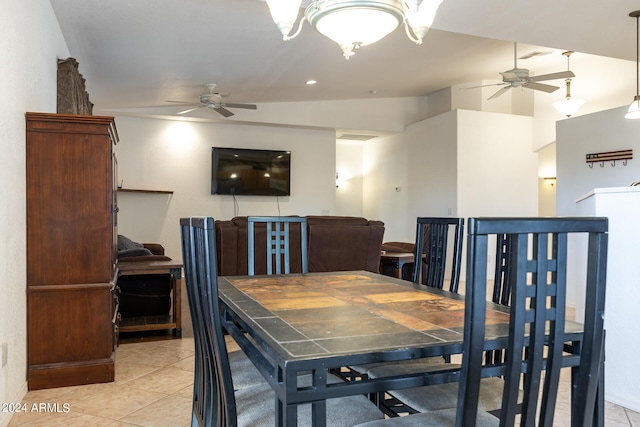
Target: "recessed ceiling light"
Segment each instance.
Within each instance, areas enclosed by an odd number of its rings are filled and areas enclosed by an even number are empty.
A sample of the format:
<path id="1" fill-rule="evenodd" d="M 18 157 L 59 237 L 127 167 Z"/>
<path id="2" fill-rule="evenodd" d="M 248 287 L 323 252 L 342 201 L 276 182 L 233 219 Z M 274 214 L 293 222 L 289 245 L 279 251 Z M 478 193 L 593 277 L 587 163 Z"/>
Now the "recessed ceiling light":
<path id="1" fill-rule="evenodd" d="M 317 81 L 312 79 L 310 80 L 309 80 L 305 83 L 308 85 L 313 85 L 317 83 Z"/>

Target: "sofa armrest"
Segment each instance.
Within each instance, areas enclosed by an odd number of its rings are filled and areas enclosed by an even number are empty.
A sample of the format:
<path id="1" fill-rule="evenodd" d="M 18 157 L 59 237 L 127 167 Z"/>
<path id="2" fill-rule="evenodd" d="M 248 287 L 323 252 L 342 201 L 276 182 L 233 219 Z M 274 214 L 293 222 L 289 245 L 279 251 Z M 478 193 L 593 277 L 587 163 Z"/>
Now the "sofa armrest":
<path id="1" fill-rule="evenodd" d="M 143 247 L 147 249 L 154 255 L 164 255 L 165 253 L 164 247 L 160 244 L 156 243 L 143 243 Z"/>
<path id="2" fill-rule="evenodd" d="M 415 248 L 415 242 L 384 242 L 382 245 L 381 250 L 390 253 L 413 253 Z"/>

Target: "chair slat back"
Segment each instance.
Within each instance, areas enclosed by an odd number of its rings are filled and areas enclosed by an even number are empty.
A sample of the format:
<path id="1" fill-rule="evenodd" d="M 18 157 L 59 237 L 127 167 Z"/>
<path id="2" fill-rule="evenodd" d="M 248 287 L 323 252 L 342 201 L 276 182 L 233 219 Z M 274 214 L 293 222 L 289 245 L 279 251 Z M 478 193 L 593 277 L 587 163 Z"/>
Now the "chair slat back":
<path id="1" fill-rule="evenodd" d="M 185 281 L 194 333 L 195 364 L 192 415 L 192 426 L 236 426 L 236 405 L 230 367 L 220 317 L 218 293 L 214 221 L 211 217 L 196 218 L 180 218 L 181 236 Z"/>
<path id="2" fill-rule="evenodd" d="M 511 240 L 510 273 L 511 298 L 509 320 L 509 335 L 504 370 L 505 381 L 500 418 L 500 425 L 514 425 L 518 405 L 519 387 L 523 378 L 521 425 L 552 426 L 564 348 L 569 339 L 565 336 L 567 272 L 568 258 L 568 242 L 572 233 L 587 236 L 586 240 L 571 236 L 573 250 L 580 252 L 580 243 L 585 242 L 586 271 L 583 279 L 586 283 L 584 331 L 579 353 L 580 363 L 574 385 L 574 408 L 572 415 L 572 426 L 589 426 L 593 420 L 604 341 L 603 329 L 608 227 L 607 218 L 471 218 L 468 223 L 467 266 L 464 343 L 458 403 L 457 426 L 474 425 L 476 419 L 485 337 L 487 269 L 489 235 L 508 235 Z M 572 286 L 580 279 L 572 276 Z"/>
<path id="3" fill-rule="evenodd" d="M 451 264 L 450 291 L 457 293 L 460 277 L 464 222 L 464 218 L 417 217 L 416 240 L 414 252 L 413 282 L 443 290 L 448 252 L 451 250 L 452 256 Z M 453 233 L 454 241 L 451 249 L 448 242 L 451 227 L 454 229 Z"/>
<path id="4" fill-rule="evenodd" d="M 308 273 L 308 258 L 307 254 L 308 246 L 306 217 L 263 217 L 251 216 L 247 218 L 248 222 L 247 230 L 248 238 L 248 275 L 255 275 L 255 255 L 256 251 L 255 244 L 255 234 L 256 224 L 264 224 L 266 228 L 266 272 L 268 275 L 275 274 L 291 274 L 291 261 L 290 224 L 298 224 L 300 228 L 300 239 L 301 265 L 302 273 Z"/>

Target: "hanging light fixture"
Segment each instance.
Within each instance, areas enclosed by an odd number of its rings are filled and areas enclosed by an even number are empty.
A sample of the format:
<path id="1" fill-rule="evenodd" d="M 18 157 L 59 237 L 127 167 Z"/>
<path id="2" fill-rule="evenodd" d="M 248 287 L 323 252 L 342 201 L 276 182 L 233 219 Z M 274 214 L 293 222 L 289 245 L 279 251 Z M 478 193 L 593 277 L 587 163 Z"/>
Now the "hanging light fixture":
<path id="1" fill-rule="evenodd" d="M 640 119 L 640 25 L 639 21 L 640 15 L 640 10 L 632 12 L 628 16 L 636 18 L 636 39 L 637 43 L 636 56 L 636 79 L 637 87 L 636 94 L 632 103 L 631 103 L 625 116 L 625 118 L 630 119 Z"/>
<path id="2" fill-rule="evenodd" d="M 576 99 L 572 98 L 570 92 L 571 78 L 566 78 L 566 95 L 564 99 L 560 101 L 553 103 L 553 105 L 559 112 L 567 117 L 570 117 L 576 113 L 579 108 L 583 105 L 585 101 L 581 99 Z M 567 51 L 562 53 L 567 57 L 567 70 L 570 71 L 570 66 L 569 59 L 573 51 Z"/>
<path id="3" fill-rule="evenodd" d="M 444 0 L 315 0 L 307 7 L 295 33 L 291 34 L 301 5 L 301 0 L 266 0 L 273 18 L 285 41 L 295 38 L 300 32 L 305 19 L 319 32 L 337 43 L 343 51 L 343 56 L 347 59 L 354 55 L 357 48 L 376 42 L 403 25 L 409 39 L 417 44 L 421 43 L 432 24 L 439 6 Z"/>

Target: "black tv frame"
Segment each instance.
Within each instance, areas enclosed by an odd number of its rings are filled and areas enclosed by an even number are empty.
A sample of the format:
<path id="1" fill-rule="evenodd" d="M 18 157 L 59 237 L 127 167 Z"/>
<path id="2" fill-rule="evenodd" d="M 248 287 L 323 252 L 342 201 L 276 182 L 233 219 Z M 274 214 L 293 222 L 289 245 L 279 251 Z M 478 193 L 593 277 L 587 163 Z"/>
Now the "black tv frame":
<path id="1" fill-rule="evenodd" d="M 261 196 L 290 196 L 291 170 L 291 151 L 281 150 L 253 149 L 225 147 L 212 147 L 211 180 L 211 194 L 218 195 L 229 195 L 238 196 L 242 195 Z M 223 175 L 229 175 L 226 179 Z"/>

